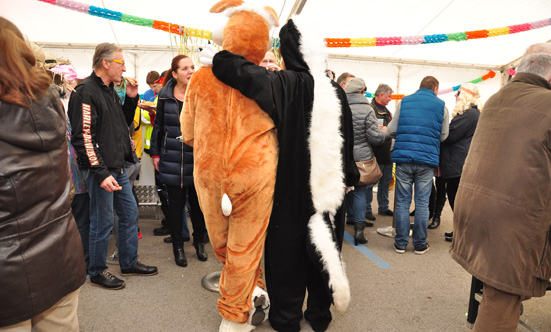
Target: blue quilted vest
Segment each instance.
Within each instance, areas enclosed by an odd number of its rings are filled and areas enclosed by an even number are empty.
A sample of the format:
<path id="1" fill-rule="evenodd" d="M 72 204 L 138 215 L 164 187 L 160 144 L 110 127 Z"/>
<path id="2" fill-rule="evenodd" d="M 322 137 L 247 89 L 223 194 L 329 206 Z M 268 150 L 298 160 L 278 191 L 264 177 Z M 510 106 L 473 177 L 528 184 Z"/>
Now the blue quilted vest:
<path id="1" fill-rule="evenodd" d="M 440 139 L 442 127 L 445 105 L 444 101 L 438 98 L 434 92 L 429 89 L 422 88 L 413 94 L 402 99 L 394 149 L 392 156 L 393 163 L 406 163 L 424 165 L 429 165 L 436 168 L 439 164 Z"/>

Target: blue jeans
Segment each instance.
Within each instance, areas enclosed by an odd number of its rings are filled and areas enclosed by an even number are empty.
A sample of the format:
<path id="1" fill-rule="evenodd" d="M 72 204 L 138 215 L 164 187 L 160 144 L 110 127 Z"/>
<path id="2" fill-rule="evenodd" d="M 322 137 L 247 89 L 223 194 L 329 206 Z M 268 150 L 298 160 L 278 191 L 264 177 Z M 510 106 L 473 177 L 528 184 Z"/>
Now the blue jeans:
<path id="1" fill-rule="evenodd" d="M 378 190 L 377 194 L 378 206 L 378 212 L 383 213 L 389 210 L 389 186 L 392 179 L 392 174 L 393 164 L 385 165 L 379 164 L 379 167 L 382 173 L 382 177 L 380 179 L 378 183 Z M 367 204 L 366 211 L 372 212 L 371 202 L 372 204 L 373 196 L 372 187 L 367 189 L 366 198 L 366 202 Z"/>
<path id="2" fill-rule="evenodd" d="M 428 165 L 408 164 L 397 164 L 396 169 L 396 196 L 397 202 L 395 215 L 396 229 L 395 243 L 398 248 L 405 248 L 409 242 L 410 220 L 409 211 L 412 198 L 412 187 L 414 184 L 415 196 L 415 214 L 412 239 L 414 247 L 418 249 L 423 248 L 426 242 L 428 221 L 429 217 L 429 200 L 434 172 L 434 168 Z"/>
<path id="3" fill-rule="evenodd" d="M 363 223 L 365 220 L 366 207 L 366 203 L 365 198 L 367 189 L 373 187 L 373 185 L 356 185 L 354 190 L 349 192 L 347 195 L 347 219 L 352 221 L 355 223 Z"/>
<path id="4" fill-rule="evenodd" d="M 89 262 L 88 271 L 90 276 L 98 275 L 107 269 L 106 262 L 108 246 L 110 235 L 114 222 L 114 208 L 119 218 L 118 224 L 119 228 L 119 262 L 121 269 L 126 269 L 137 263 L 138 233 L 137 229 L 138 209 L 128 178 L 125 172 L 116 171 L 109 172 L 123 189 L 119 191 L 108 192 L 95 183 L 94 179 L 90 174 L 89 170 L 83 170 L 82 174 L 86 182 L 90 198 L 90 220 L 89 243 Z"/>

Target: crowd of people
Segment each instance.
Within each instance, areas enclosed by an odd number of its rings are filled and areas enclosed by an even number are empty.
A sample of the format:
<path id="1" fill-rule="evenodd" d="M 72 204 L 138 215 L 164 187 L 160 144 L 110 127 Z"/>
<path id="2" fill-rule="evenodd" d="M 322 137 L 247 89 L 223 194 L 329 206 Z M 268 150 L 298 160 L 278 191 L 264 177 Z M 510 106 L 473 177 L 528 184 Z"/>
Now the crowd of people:
<path id="1" fill-rule="evenodd" d="M 146 81 L 150 88 L 140 99 L 136 80 L 122 76 L 126 70 L 123 49 L 111 43 L 98 44 L 91 60 L 93 71 L 87 78 L 66 75 L 60 94 L 42 68 L 18 28 L 0 16 L 0 111 L 6 121 L 0 122 L 0 197 L 3 212 L 0 217 L 0 276 L 4 282 L 0 288 L 0 332 L 28 326 L 34 331 L 78 330 L 78 293 L 88 274 L 91 285 L 113 290 L 125 288 L 125 281 L 109 271 L 106 264 L 112 231 L 117 243 L 117 256 L 122 276 L 153 276 L 158 268 L 138 261 L 138 200 L 133 190 L 142 151 L 151 156 L 164 219 L 153 233 L 172 243 L 175 265 L 188 266 L 183 244 L 191 239 L 199 261 L 208 261 L 206 246 L 210 238 L 216 257 L 224 263 L 218 307 L 223 320 L 219 331 L 249 331 L 267 318 L 277 331 L 299 331 L 303 315 L 315 331 L 326 331 L 331 320 L 330 305 L 346 309 L 351 294 L 340 256 L 346 224 L 353 225 L 354 246 L 368 244 L 365 228 L 374 226 L 373 189 L 377 187 L 378 216 L 395 218 L 394 251 L 404 255 L 411 241 L 415 255 L 428 253 L 427 230 L 439 228 L 446 198 L 454 214 L 453 229 L 445 234 L 454 260 L 484 284 L 484 294 L 474 331 L 516 331 L 522 300 L 544 295 L 551 277 L 551 225 L 549 194 L 551 187 L 551 45 L 537 44 L 528 49 L 517 69 L 516 77 L 482 105 L 477 85 L 465 82 L 455 93 L 456 102 L 451 114 L 438 96 L 439 82 L 434 76 L 423 77 L 417 91 L 397 102 L 393 113 L 388 109 L 394 90 L 383 82 L 369 102 L 365 80 L 347 72 L 337 77 L 298 45 L 309 42 L 299 20 L 290 20 L 280 31 L 282 60 L 278 63 L 274 50 L 261 49 L 242 57 L 236 48 L 219 52 L 196 74 L 194 61 L 186 55 L 177 55 L 163 75 L 151 70 Z M 233 190 L 217 170 L 210 170 L 209 145 L 198 137 L 215 123 L 200 100 L 208 91 L 201 90 L 198 79 L 234 88 L 241 96 L 243 110 L 253 109 L 264 126 L 255 138 L 264 149 L 263 160 L 238 164 L 261 191 L 252 193 L 253 185 Z M 369 183 L 361 183 L 357 163 L 373 161 L 381 174 Z M 330 143 L 322 150 L 334 162 L 322 164 L 317 146 L 311 142 L 319 132 Z M 218 156 L 223 164 L 247 154 L 238 148 L 226 160 L 227 145 L 221 144 Z M 395 210 L 390 209 L 389 188 L 395 178 Z M 320 241 L 319 229 L 329 229 L 327 242 Z M 331 125 L 327 118 L 318 123 L 320 113 L 337 120 Z M 264 254 L 266 283 L 259 262 Z M 255 238 L 243 238 L 244 230 L 255 233 Z M 517 181 L 511 175 L 531 173 Z M 411 200 L 415 199 L 415 212 L 410 214 Z M 186 210 L 193 226 L 190 235 Z M 9 278 L 15 273 L 26 278 Z M 307 308 L 302 313 L 307 292 Z"/>

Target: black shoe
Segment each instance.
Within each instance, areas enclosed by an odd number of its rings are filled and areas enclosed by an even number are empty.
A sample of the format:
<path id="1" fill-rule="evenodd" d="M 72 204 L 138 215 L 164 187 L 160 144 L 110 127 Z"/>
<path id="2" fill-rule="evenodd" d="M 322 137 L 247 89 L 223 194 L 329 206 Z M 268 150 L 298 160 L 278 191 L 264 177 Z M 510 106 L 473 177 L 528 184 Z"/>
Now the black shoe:
<path id="1" fill-rule="evenodd" d="M 373 221 L 377 219 L 376 218 L 371 211 L 367 211 L 369 212 L 366 212 L 365 217 L 365 219 Z"/>
<path id="2" fill-rule="evenodd" d="M 446 232 L 445 235 L 447 237 L 453 237 L 453 231 L 451 232 Z"/>
<path id="3" fill-rule="evenodd" d="M 114 276 L 110 271 L 106 269 L 100 274 L 90 277 L 90 281 L 93 286 L 102 287 L 108 289 L 114 290 L 121 289 L 125 287 L 125 282 L 122 280 Z"/>
<path id="4" fill-rule="evenodd" d="M 364 221 L 364 226 L 367 227 L 373 227 L 374 225 L 374 223 L 370 221 L 366 221 L 368 220 Z"/>
<path id="5" fill-rule="evenodd" d="M 384 216 L 393 216 L 394 214 L 392 210 L 387 210 L 384 212 L 380 212 L 377 214 Z"/>
<path id="6" fill-rule="evenodd" d="M 175 262 L 178 266 L 185 267 L 188 265 L 183 246 L 183 244 L 179 245 L 175 244 L 173 244 L 173 250 L 175 261 Z"/>
<path id="7" fill-rule="evenodd" d="M 167 227 L 163 226 L 159 228 L 155 228 L 153 231 L 154 236 L 163 236 L 170 235 L 170 229 Z"/>
<path id="8" fill-rule="evenodd" d="M 205 245 L 204 243 L 200 243 L 194 242 L 193 244 L 196 250 L 196 252 L 197 256 L 200 261 L 207 261 L 208 257 L 208 256 L 205 249 Z"/>
<path id="9" fill-rule="evenodd" d="M 355 223 L 354 226 L 354 232 L 355 230 L 354 237 L 354 242 L 357 247 L 358 243 L 362 244 L 366 244 L 368 241 L 365 237 L 364 231 L 364 227 L 366 227 L 361 223 Z"/>
<path id="10" fill-rule="evenodd" d="M 446 236 L 445 239 L 445 241 L 450 242 L 454 241 L 453 240 L 453 236 Z"/>
<path id="11" fill-rule="evenodd" d="M 159 272 L 158 271 L 157 267 L 153 266 L 147 266 L 139 261 L 137 263 L 130 267 L 125 269 L 121 268 L 121 275 L 126 276 L 134 275 L 139 276 L 148 276 L 155 275 Z"/>
<path id="12" fill-rule="evenodd" d="M 405 248 L 400 248 L 395 244 L 397 243 L 393 243 L 393 247 L 396 252 L 400 254 L 404 254 L 406 250 Z"/>
<path id="13" fill-rule="evenodd" d="M 436 216 L 436 214 L 432 220 L 432 222 L 428 225 L 428 229 L 435 229 L 439 227 L 440 223 L 440 216 Z"/>
<path id="14" fill-rule="evenodd" d="M 430 247 L 428 243 L 425 243 L 425 245 L 419 248 L 415 248 L 414 251 L 414 253 L 418 255 L 422 255 L 429 251 L 430 249 Z"/>

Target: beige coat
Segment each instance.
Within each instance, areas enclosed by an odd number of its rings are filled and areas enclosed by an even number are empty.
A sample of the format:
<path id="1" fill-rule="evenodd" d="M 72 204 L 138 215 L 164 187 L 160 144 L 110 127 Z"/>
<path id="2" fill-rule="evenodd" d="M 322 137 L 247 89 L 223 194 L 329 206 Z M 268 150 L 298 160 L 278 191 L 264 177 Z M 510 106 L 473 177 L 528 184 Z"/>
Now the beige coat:
<path id="1" fill-rule="evenodd" d="M 493 287 L 503 291 L 524 296 L 543 296 L 551 278 L 551 93 L 551 85 L 541 77 L 525 73 L 518 73 L 514 80 L 489 99 L 480 117 L 465 164 L 456 198 L 454 216 L 454 239 L 450 250 L 453 258 L 472 275 Z"/>

